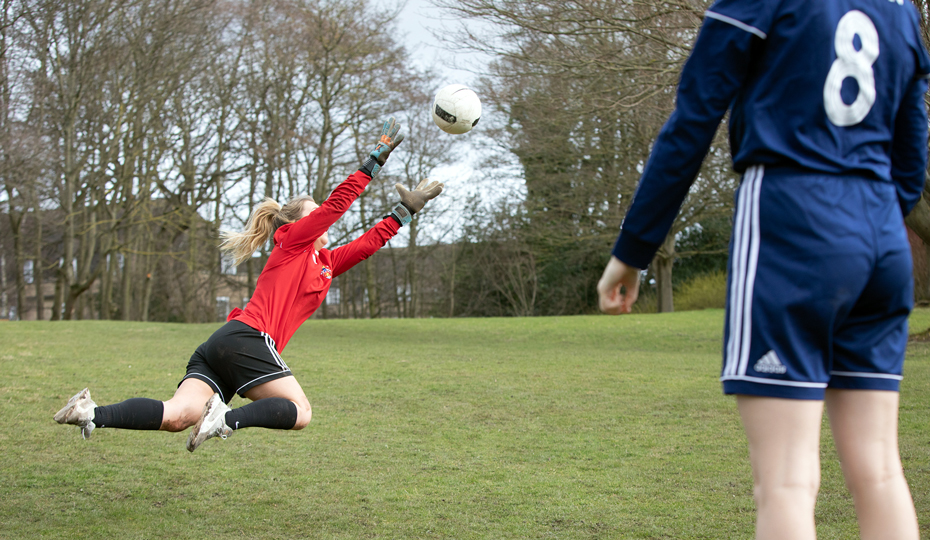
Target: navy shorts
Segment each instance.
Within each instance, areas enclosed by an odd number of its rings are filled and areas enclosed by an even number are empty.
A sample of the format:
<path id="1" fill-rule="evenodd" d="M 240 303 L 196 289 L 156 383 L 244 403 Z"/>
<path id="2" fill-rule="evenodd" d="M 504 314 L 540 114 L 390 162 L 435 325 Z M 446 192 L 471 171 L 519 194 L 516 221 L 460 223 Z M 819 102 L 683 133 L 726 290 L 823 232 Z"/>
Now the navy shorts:
<path id="1" fill-rule="evenodd" d="M 291 371 L 280 356 L 271 337 L 241 322 L 233 320 L 228 322 L 212 334 L 208 340 L 197 348 L 189 361 L 186 374 L 182 381 L 189 378 L 195 378 L 208 384 L 228 404 L 235 393 L 243 397 L 248 390 L 263 383 L 292 375 Z"/>
<path id="2" fill-rule="evenodd" d="M 738 191 L 730 253 L 722 378 L 724 393 L 821 400 L 826 388 L 898 391 L 900 383 L 908 334 L 907 321 L 914 302 L 911 252 L 893 184 L 856 178 L 798 174 L 755 167 L 748 169 Z"/>

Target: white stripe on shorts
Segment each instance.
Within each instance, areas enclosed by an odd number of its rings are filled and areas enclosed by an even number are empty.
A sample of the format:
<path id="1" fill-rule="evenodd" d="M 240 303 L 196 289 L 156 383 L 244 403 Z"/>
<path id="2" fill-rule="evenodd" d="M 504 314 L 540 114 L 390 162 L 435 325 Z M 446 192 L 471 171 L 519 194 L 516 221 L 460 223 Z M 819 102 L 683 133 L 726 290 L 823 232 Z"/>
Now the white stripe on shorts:
<path id="1" fill-rule="evenodd" d="M 747 170 L 739 193 L 737 212 L 734 229 L 734 242 L 729 307 L 729 334 L 725 352 L 725 361 L 722 379 L 731 379 L 738 376 L 745 376 L 748 363 L 752 324 L 751 314 L 753 291 L 758 259 L 760 237 L 759 226 L 759 197 L 764 166 L 754 166 Z"/>
<path id="2" fill-rule="evenodd" d="M 258 377 L 250 381 L 249 381 L 238 388 L 235 392 L 237 394 L 244 388 L 261 379 L 275 375 L 279 375 L 275 373 L 271 373 L 273 374 L 266 374 Z"/>
<path id="3" fill-rule="evenodd" d="M 185 376 L 182 381 L 188 378 L 192 378 L 193 375 L 196 375 L 205 379 L 209 380 L 214 386 L 217 392 L 224 401 L 226 403 L 222 392 L 219 385 L 214 381 L 208 377 L 200 373 L 192 373 Z"/>
<path id="4" fill-rule="evenodd" d="M 730 281 L 728 321 L 729 333 L 728 341 L 726 345 L 725 354 L 724 376 L 731 375 L 734 371 L 731 366 L 730 358 L 735 358 L 735 351 L 738 341 L 736 337 L 739 333 L 737 310 L 731 306 L 741 305 L 740 296 L 742 289 L 739 285 L 738 276 L 742 276 L 742 262 L 744 258 L 741 254 L 743 249 L 744 227 L 744 222 L 746 214 L 745 194 L 747 190 L 741 188 L 737 201 L 736 215 L 734 219 L 733 242 L 733 252 L 731 256 Z"/>
<path id="5" fill-rule="evenodd" d="M 722 377 L 720 381 L 736 380 L 752 382 L 756 383 L 783 386 L 805 388 L 827 388 L 827 383 L 806 382 L 768 379 L 759 377 L 740 375 L 741 376 L 726 377 Z"/>
<path id="6" fill-rule="evenodd" d="M 830 376 L 842 376 L 856 378 L 870 378 L 896 380 L 903 380 L 903 376 L 891 374 L 873 373 L 854 372 L 838 371 L 831 371 Z"/>
<path id="7" fill-rule="evenodd" d="M 282 371 L 288 371 L 289 369 L 285 363 L 276 349 L 275 343 L 272 337 L 268 334 L 262 331 L 261 334 L 264 338 L 266 345 L 276 362 L 282 369 Z"/>

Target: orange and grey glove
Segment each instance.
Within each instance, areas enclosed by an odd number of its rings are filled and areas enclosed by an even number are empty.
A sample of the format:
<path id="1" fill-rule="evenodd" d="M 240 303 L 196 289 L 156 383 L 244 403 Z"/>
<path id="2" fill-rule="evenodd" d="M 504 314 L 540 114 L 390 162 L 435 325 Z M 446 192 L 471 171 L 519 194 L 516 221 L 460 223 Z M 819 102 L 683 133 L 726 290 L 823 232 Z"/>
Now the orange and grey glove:
<path id="1" fill-rule="evenodd" d="M 401 125 L 396 123 L 394 118 L 392 117 L 383 123 L 379 141 L 359 170 L 373 178 L 385 163 L 390 154 L 404 139 L 404 134 L 398 134 Z"/>
<path id="2" fill-rule="evenodd" d="M 411 191 L 401 184 L 394 184 L 401 198 L 401 202 L 395 206 L 389 217 L 394 217 L 402 226 L 411 222 L 413 214 L 421 210 L 427 202 L 440 194 L 445 185 L 437 181 L 429 182 L 428 179 L 424 179 Z"/>

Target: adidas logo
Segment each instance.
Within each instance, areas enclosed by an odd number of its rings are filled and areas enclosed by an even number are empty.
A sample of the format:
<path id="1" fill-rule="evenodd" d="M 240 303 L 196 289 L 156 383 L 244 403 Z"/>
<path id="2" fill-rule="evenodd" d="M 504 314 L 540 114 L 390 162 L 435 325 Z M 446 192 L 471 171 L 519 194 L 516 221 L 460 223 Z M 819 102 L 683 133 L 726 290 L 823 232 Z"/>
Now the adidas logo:
<path id="1" fill-rule="evenodd" d="M 759 373 L 778 374 L 782 374 L 786 373 L 787 369 L 779 360 L 774 350 L 771 350 L 760 358 L 753 367 L 754 370 Z"/>

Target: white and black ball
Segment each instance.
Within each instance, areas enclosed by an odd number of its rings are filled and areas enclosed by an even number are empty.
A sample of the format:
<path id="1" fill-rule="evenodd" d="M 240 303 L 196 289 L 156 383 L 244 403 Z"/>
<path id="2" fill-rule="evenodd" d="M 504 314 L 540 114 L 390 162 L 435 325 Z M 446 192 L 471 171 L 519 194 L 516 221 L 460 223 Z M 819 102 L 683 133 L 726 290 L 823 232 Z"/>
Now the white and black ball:
<path id="1" fill-rule="evenodd" d="M 481 102 L 475 91 L 462 84 L 453 84 L 440 89 L 434 100 L 432 115 L 437 126 L 444 131 L 451 134 L 462 134 L 471 130 L 479 121 L 481 114 Z"/>

